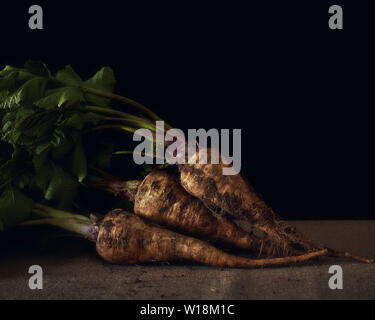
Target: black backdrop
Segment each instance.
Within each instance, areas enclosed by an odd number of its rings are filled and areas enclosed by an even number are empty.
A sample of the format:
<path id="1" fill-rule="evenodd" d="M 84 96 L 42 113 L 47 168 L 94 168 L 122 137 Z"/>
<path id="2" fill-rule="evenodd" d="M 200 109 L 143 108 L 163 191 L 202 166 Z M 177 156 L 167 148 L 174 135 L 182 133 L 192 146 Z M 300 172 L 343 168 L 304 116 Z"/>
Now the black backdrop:
<path id="1" fill-rule="evenodd" d="M 26 59 L 44 60 L 53 70 L 70 63 L 82 75 L 88 76 L 105 64 L 113 66 L 118 80 L 117 92 L 138 100 L 154 109 L 177 128 L 242 128 L 242 170 L 268 202 L 285 218 L 374 218 L 372 202 L 374 188 L 372 182 L 374 176 L 372 151 L 373 147 L 373 67 L 374 61 L 372 11 L 364 2 L 322 1 L 262 1 L 258 3 L 247 1 L 205 2 L 181 1 L 40 1 L 24 2 L 3 0 L 0 5 L 1 12 L 0 64 L 22 65 Z M 28 29 L 28 7 L 32 4 L 40 4 L 44 10 L 44 31 L 32 31 Z M 344 30 L 334 31 L 328 29 L 328 7 L 332 4 L 342 4 L 344 11 Z"/>

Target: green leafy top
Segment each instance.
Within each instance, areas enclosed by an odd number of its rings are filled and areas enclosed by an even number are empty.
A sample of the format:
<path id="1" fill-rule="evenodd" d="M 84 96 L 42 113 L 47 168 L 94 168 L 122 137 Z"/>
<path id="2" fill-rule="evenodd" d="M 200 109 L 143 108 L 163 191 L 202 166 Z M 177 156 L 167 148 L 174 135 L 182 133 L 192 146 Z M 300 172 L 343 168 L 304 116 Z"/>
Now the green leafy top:
<path id="1" fill-rule="evenodd" d="M 132 132 L 139 128 L 148 128 L 154 130 L 155 126 L 147 117 L 125 112 L 109 106 L 112 99 L 131 104 L 154 119 L 158 117 L 145 107 L 130 99 L 113 94 L 115 79 L 113 71 L 110 67 L 103 67 L 90 78 L 84 81 L 71 66 L 67 66 L 53 74 L 42 61 L 27 61 L 22 69 L 8 65 L 0 71 L 0 183 L 0 231 L 16 224 L 29 217 L 29 210 L 33 200 L 49 202 L 60 208 L 69 208 L 75 200 L 81 184 L 85 183 L 89 171 L 88 154 L 97 156 L 89 160 L 96 164 L 103 163 L 103 153 L 99 150 L 88 150 L 84 140 L 85 133 L 91 131 L 97 132 L 100 140 L 102 129 L 115 129 Z"/>

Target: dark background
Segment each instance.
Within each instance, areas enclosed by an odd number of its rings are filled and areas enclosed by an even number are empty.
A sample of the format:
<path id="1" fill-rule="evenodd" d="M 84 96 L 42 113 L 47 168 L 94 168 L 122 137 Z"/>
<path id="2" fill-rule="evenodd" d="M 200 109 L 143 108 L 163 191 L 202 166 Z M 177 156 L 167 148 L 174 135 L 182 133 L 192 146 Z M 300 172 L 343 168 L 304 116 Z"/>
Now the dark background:
<path id="1" fill-rule="evenodd" d="M 28 59 L 43 60 L 53 71 L 69 63 L 83 76 L 88 76 L 105 64 L 114 68 L 118 82 L 116 91 L 144 103 L 177 128 L 242 128 L 242 170 L 255 187 L 282 217 L 293 219 L 330 218 L 349 219 L 374 218 L 372 203 L 374 170 L 373 165 L 373 91 L 374 41 L 372 9 L 365 2 L 321 1 L 262 1 L 258 3 L 239 1 L 222 2 L 162 1 L 73 1 L 2 1 L 0 23 L 0 64 L 22 65 Z M 44 10 L 44 30 L 31 31 L 28 27 L 28 6 L 39 3 Z M 331 4 L 341 4 L 344 11 L 344 30 L 331 31 L 328 27 L 328 9 Z"/>

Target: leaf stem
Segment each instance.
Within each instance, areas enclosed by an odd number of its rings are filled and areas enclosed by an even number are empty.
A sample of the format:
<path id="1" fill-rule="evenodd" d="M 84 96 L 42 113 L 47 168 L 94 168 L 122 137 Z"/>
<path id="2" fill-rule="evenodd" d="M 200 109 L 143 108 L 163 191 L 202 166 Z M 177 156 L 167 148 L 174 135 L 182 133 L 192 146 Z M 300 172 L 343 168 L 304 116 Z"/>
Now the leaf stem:
<path id="1" fill-rule="evenodd" d="M 100 125 L 102 126 L 97 126 L 86 130 L 86 132 L 99 131 L 97 130 L 111 129 L 120 130 L 132 133 L 134 133 L 137 129 L 130 127 L 118 125 Z"/>
<path id="2" fill-rule="evenodd" d="M 29 220 L 24 222 L 19 225 L 23 226 L 44 225 L 51 225 L 82 235 L 90 240 L 95 241 L 97 236 L 98 228 L 97 224 L 95 223 L 89 218 L 85 216 L 78 214 L 71 213 L 66 211 L 55 209 L 51 207 L 38 203 L 36 203 L 31 211 L 34 214 L 42 218 L 41 219 L 33 220 Z"/>
<path id="3" fill-rule="evenodd" d="M 104 113 L 104 114 L 108 114 L 120 116 L 120 117 L 125 118 L 143 119 L 143 118 L 135 116 L 131 114 L 113 109 L 111 108 L 107 108 L 95 106 L 91 106 L 91 105 L 89 106 L 84 106 L 84 109 L 88 111 Z"/>
<path id="4" fill-rule="evenodd" d="M 78 218 L 43 218 L 45 219 L 31 220 L 27 221 L 20 224 L 20 226 L 50 225 L 55 226 L 83 236 L 88 239 L 95 242 L 97 237 L 98 227 L 95 223 L 84 221 Z"/>
<path id="5" fill-rule="evenodd" d="M 140 127 L 138 128 L 144 128 L 154 131 L 152 132 L 156 132 L 156 126 L 146 120 L 129 119 L 123 118 L 118 118 L 106 117 L 102 120 L 115 121 L 120 121 L 131 124 L 135 124 L 136 125 Z"/>
<path id="6" fill-rule="evenodd" d="M 36 203 L 33 210 L 34 213 L 42 217 L 51 218 L 71 218 L 80 219 L 85 221 L 90 222 L 89 218 L 85 216 L 77 214 L 73 214 L 69 212 L 52 208 L 48 206 L 42 204 Z"/>
<path id="7" fill-rule="evenodd" d="M 84 86 L 81 85 L 80 88 L 85 92 L 110 99 L 116 100 L 132 106 L 134 107 L 140 111 L 144 114 L 148 116 L 152 119 L 156 121 L 162 120 L 158 115 L 140 103 L 132 99 L 112 93 Z M 165 122 L 165 124 L 168 128 L 172 128 L 170 125 Z"/>
<path id="8" fill-rule="evenodd" d="M 89 111 L 97 113 L 97 112 L 102 113 L 106 113 L 110 115 L 118 116 L 120 117 L 108 117 L 104 118 L 104 120 L 115 121 L 121 121 L 135 124 L 139 126 L 141 127 L 139 128 L 145 128 L 149 129 L 153 131 L 157 131 L 155 125 L 146 118 L 136 116 L 131 114 L 108 108 L 106 108 L 95 106 L 86 106 L 84 107 L 85 111 Z"/>
<path id="9" fill-rule="evenodd" d="M 144 157 L 146 156 L 155 159 L 160 159 L 164 160 L 166 158 L 162 157 L 161 157 L 155 154 L 151 154 L 143 152 L 137 152 L 128 150 L 124 150 L 122 151 L 118 151 L 113 153 L 113 155 L 133 155 L 135 154 Z"/>

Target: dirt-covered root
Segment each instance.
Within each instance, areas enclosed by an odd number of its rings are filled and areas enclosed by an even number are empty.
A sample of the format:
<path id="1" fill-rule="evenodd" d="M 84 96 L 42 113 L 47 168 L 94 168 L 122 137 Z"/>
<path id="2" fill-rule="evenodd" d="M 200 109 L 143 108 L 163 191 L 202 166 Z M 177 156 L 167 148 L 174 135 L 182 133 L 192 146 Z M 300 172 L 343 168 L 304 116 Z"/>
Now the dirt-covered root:
<path id="1" fill-rule="evenodd" d="M 297 232 L 295 228 L 282 221 L 274 211 L 270 208 L 264 202 L 241 174 L 229 175 L 223 175 L 223 168 L 230 166 L 224 164 L 221 157 L 217 164 L 212 164 L 211 149 L 208 149 L 208 164 L 185 164 L 179 166 L 180 176 L 180 182 L 183 188 L 191 194 L 199 199 L 210 209 L 218 213 L 227 213 L 239 219 L 248 221 L 256 227 L 266 233 L 275 246 L 282 253 L 288 254 L 296 250 L 315 250 L 321 248 L 307 239 L 301 234 Z M 195 155 L 194 160 L 200 156 Z"/>
<path id="2" fill-rule="evenodd" d="M 302 262 L 326 255 L 328 251 L 324 250 L 307 254 L 300 256 L 256 260 L 232 255 L 219 250 L 210 244 L 206 242 L 170 231 L 157 226 L 152 226 L 136 215 L 117 209 L 107 214 L 100 224 L 96 248 L 98 253 L 102 258 L 111 263 L 122 264 L 130 264 L 179 260 L 186 260 L 193 261 L 217 267 L 255 268 L 259 267 L 285 265 Z"/>
<path id="3" fill-rule="evenodd" d="M 179 258 L 176 250 L 176 246 L 181 236 L 171 231 L 155 226 L 149 224 L 139 217 L 131 213 L 126 212 L 120 209 L 115 209 L 107 214 L 99 226 L 99 231 L 96 245 L 96 249 L 99 255 L 105 260 L 111 263 L 120 264 L 134 264 L 139 263 L 175 260 Z"/>
<path id="4" fill-rule="evenodd" d="M 295 227 L 288 223 L 280 219 L 273 211 L 263 200 L 259 199 L 256 205 L 254 205 L 252 211 L 249 215 L 255 214 L 256 217 L 253 223 L 256 227 L 268 235 L 272 239 L 276 242 L 283 246 L 286 242 L 288 246 L 296 250 L 303 251 L 311 251 L 320 250 L 324 248 L 324 247 L 320 245 L 309 239 L 301 233 Z M 258 219 L 262 216 L 262 212 L 269 212 L 270 210 L 275 218 L 271 221 L 269 220 Z"/>
<path id="5" fill-rule="evenodd" d="M 182 231 L 196 237 L 202 237 L 214 242 L 231 245 L 238 248 L 268 255 L 272 255 L 277 253 L 274 247 L 266 240 L 258 239 L 254 235 L 250 234 L 225 217 L 214 213 L 207 209 L 201 201 L 187 193 L 180 185 L 175 176 L 163 170 L 155 170 L 149 173 L 139 186 L 135 196 L 134 207 L 134 212 L 138 215 L 143 217 L 158 224 L 170 227 L 174 229 Z"/>

